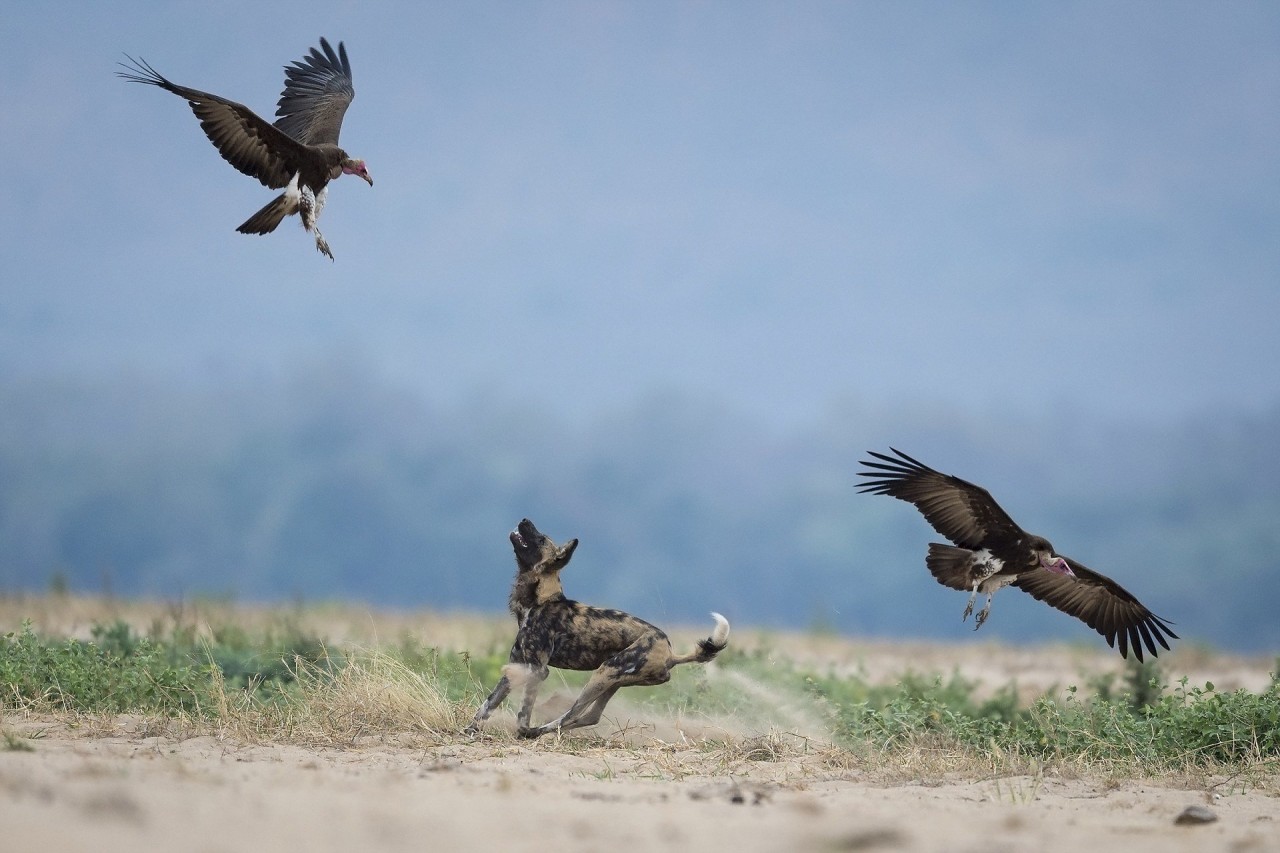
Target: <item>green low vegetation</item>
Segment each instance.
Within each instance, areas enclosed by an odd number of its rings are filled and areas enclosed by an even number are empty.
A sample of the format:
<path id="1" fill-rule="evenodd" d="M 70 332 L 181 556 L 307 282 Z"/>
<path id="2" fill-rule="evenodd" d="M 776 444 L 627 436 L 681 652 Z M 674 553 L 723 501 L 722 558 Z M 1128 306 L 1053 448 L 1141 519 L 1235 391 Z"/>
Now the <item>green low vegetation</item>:
<path id="1" fill-rule="evenodd" d="M 730 719 L 761 736 L 803 728 L 808 739 L 816 729 L 850 758 L 930 750 L 1011 766 L 1106 766 L 1144 775 L 1212 768 L 1227 772 L 1280 762 L 1280 685 L 1275 681 L 1262 693 L 1217 691 L 1212 684 L 1190 685 L 1185 677 L 1168 684 L 1157 664 L 1132 665 L 1122 679 L 1102 679 L 1027 703 L 1018 701 L 1014 686 L 986 693 L 957 675 L 905 673 L 887 683 L 873 683 L 859 676 L 812 672 L 767 653 L 728 650 L 714 669 L 682 667 L 668 686 L 624 691 L 619 707 L 690 719 Z M 246 738 L 342 741 L 366 735 L 425 734 L 443 742 L 457 735 L 505 662 L 498 652 L 480 656 L 422 646 L 406 640 L 372 649 L 335 649 L 286 620 L 256 632 L 229 625 L 198 636 L 190 627 L 177 626 L 143 636 L 123 621 L 95 626 L 88 641 L 39 636 L 27 625 L 0 638 L 0 709 L 90 715 L 130 713 L 225 729 Z M 556 672 L 546 689 L 577 690 L 583 674 Z M 510 737 L 503 726 L 489 726 L 489 737 Z M 602 732 L 587 730 L 574 736 L 599 738 Z M 7 748 L 26 748 L 15 740 Z"/>

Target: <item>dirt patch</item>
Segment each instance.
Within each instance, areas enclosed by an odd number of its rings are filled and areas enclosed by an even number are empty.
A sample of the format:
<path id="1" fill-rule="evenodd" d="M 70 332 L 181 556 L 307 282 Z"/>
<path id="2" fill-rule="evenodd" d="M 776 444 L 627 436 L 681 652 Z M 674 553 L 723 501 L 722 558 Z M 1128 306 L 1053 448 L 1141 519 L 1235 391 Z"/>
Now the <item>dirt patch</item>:
<path id="1" fill-rule="evenodd" d="M 1280 850 L 1280 788 L 1221 785 L 1213 790 L 1126 781 L 1022 777 L 971 779 L 924 778 L 888 785 L 850 756 L 791 747 L 791 755 L 660 741 L 612 746 L 601 739 L 546 739 L 530 744 L 485 738 L 421 747 L 366 743 L 342 749 L 270 744 L 234 744 L 213 736 L 176 737 L 78 733 L 52 721 L 9 718 L 8 730 L 31 737 L 32 750 L 0 752 L 0 823 L 11 848 L 134 852 L 140 849 L 255 850 L 600 850 L 731 849 L 739 851 L 870 850 L 961 851 L 1121 849 L 1132 851 Z M 1208 825 L 1175 826 L 1176 817 L 1189 805 L 1208 806 L 1220 819 Z"/>

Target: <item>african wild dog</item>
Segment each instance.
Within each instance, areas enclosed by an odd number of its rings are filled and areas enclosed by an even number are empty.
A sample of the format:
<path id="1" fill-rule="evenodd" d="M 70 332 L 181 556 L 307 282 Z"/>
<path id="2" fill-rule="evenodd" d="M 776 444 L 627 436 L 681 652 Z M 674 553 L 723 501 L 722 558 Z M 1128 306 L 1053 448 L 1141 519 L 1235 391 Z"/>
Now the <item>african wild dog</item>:
<path id="1" fill-rule="evenodd" d="M 565 598 L 559 573 L 567 565 L 579 541 L 572 539 L 559 547 L 525 518 L 510 535 L 517 562 L 517 573 L 508 605 L 520 624 L 509 658 L 498 684 L 479 709 L 467 731 L 475 731 L 515 687 L 523 687 L 523 700 L 517 716 L 517 734 L 524 738 L 596 724 L 613 695 L 623 686 L 663 684 L 669 680 L 672 667 L 688 662 L 708 662 L 727 646 L 730 625 L 720 614 L 712 613 L 717 625 L 709 638 L 699 641 L 694 652 L 676 657 L 666 634 L 653 625 L 621 611 L 593 607 Z M 579 697 L 562 716 L 538 727 L 529 725 L 538 690 L 552 667 L 582 671 L 595 670 Z"/>

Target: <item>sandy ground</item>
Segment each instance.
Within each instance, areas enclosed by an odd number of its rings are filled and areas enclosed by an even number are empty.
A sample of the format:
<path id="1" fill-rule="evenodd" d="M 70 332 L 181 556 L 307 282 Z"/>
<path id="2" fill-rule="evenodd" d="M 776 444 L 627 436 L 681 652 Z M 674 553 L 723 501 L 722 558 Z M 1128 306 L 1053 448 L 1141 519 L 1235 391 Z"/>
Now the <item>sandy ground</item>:
<path id="1" fill-rule="evenodd" d="M 1246 776 L 1137 781 L 1107 778 L 942 776 L 921 770 L 918 778 L 891 777 L 873 762 L 799 738 L 768 756 L 701 743 L 700 733 L 731 740 L 751 733 L 696 730 L 683 721 L 652 720 L 621 736 L 616 728 L 632 723 L 622 701 L 588 737 L 520 742 L 501 732 L 511 724 L 509 710 L 490 721 L 499 733 L 423 746 L 381 735 L 341 747 L 237 742 L 215 735 L 149 731 L 147 721 L 123 716 L 90 724 L 0 711 L 0 728 L 26 749 L 0 748 L 0 851 L 337 851 L 555 850 L 912 851 L 1276 851 L 1280 852 L 1280 769 Z M 772 650 L 804 666 L 851 672 L 878 682 L 904 672 L 956 672 L 995 689 L 1012 681 L 1029 692 L 1076 684 L 1099 672 L 1120 671 L 1119 655 L 1091 646 L 1020 649 L 980 643 L 960 645 L 874 642 L 806 635 L 782 636 L 735 629 L 734 645 Z M 510 643 L 510 628 L 502 618 L 312 610 L 302 615 L 332 641 L 374 642 L 407 635 L 445 648 L 483 648 Z M 0 605 L 0 631 L 14 630 L 22 618 L 34 618 L 37 629 L 82 632 L 92 622 L 119 615 L 145 627 L 155 609 L 123 610 L 118 602 L 64 602 L 45 611 L 31 600 Z M 1222 689 L 1266 687 L 1275 657 L 1253 659 L 1216 655 L 1184 643 L 1169 659 L 1169 673 L 1186 673 L 1193 685 L 1211 679 Z M 1174 820 L 1189 806 L 1205 806 L 1219 818 L 1206 825 L 1177 825 Z M 778 720 L 779 730 L 797 732 L 795 720 Z M 705 625 L 682 633 L 691 639 L 706 631 Z"/>
<path id="2" fill-rule="evenodd" d="M 185 850 L 200 851 L 547 850 L 924 851 L 1263 851 L 1280 850 L 1280 789 L 1242 789 L 1227 783 L 1215 793 L 1141 783 L 1019 777 L 973 781 L 875 783 L 855 767 L 831 768 L 821 758 L 800 756 L 777 761 L 736 760 L 708 771 L 708 757 L 692 746 L 586 747 L 566 754 L 553 738 L 526 745 L 486 739 L 420 749 L 368 746 L 342 749 L 230 744 L 214 737 L 78 736 L 47 722 L 9 720 L 10 730 L 46 730 L 30 751 L 0 751 L 0 837 L 6 850 L 94 851 Z M 1207 806 L 1219 819 L 1207 825 L 1176 826 L 1175 818 L 1189 805 Z"/>

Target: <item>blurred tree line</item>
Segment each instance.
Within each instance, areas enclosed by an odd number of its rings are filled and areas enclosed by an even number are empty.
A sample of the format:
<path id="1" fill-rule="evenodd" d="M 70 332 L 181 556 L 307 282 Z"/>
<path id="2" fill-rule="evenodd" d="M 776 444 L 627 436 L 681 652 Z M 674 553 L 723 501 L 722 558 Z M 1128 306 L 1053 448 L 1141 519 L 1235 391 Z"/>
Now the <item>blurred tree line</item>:
<path id="1" fill-rule="evenodd" d="M 476 398 L 442 406 L 423 393 L 389 386 L 358 367 L 326 362 L 283 379 L 212 388 L 178 388 L 124 377 L 105 382 L 0 381 L 0 593 L 58 588 L 129 596 L 214 596 L 250 600 L 361 600 L 377 606 L 502 611 L 513 566 L 506 534 L 525 515 L 556 539 L 578 536 L 583 542 L 565 579 L 570 596 L 636 612 L 654 621 L 703 623 L 712 608 L 743 624 L 829 629 L 857 635 L 972 637 L 959 620 L 964 598 L 935 584 L 922 564 L 927 542 L 937 538 L 911 506 L 857 493 L 855 473 L 865 450 L 896 446 L 932 466 L 984 485 L 1025 528 L 1048 536 L 1062 551 L 1120 581 L 1187 638 L 1248 651 L 1280 648 L 1280 622 L 1272 611 L 1280 596 L 1280 405 L 1261 412 L 1217 412 L 1175 423 L 1097 424 L 1068 409 L 1015 422 L 923 405 L 871 405 L 855 399 L 836 401 L 810 423 L 780 428 L 721 401 L 656 392 L 586 424 L 557 416 L 555 390 L 533 389 L 526 400 Z M 1077 623 L 1012 590 L 1001 594 L 979 639 L 1058 638 L 1101 641 Z"/>

